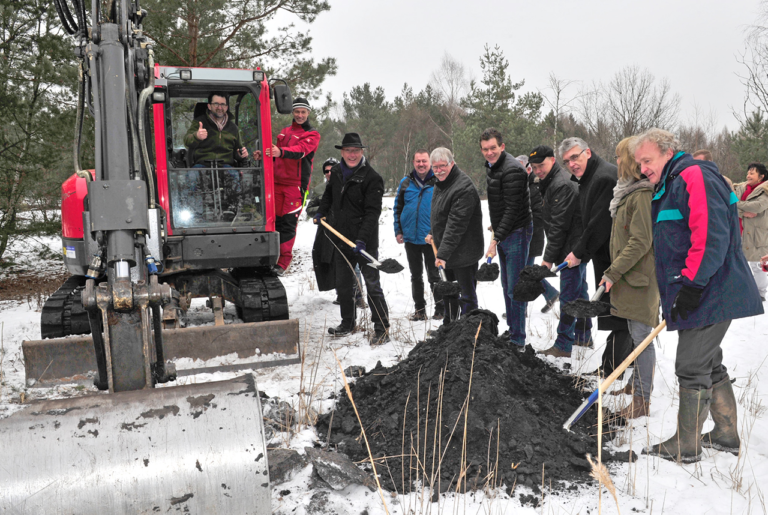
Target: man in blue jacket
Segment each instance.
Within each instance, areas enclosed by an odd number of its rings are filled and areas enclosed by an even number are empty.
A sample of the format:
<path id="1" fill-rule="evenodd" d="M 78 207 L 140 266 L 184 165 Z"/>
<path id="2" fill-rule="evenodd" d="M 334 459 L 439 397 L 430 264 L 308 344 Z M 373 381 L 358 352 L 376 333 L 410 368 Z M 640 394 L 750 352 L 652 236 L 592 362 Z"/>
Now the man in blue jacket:
<path id="1" fill-rule="evenodd" d="M 738 454 L 740 442 L 737 430 L 737 407 L 727 370 L 722 363 L 721 343 L 732 320 L 762 314 L 763 310 L 758 291 L 742 251 L 736 197 L 713 162 L 694 160 L 691 155 L 678 150 L 679 142 L 673 134 L 655 127 L 640 135 L 634 145 L 634 154 L 643 174 L 657 187 L 652 203 L 653 230 L 656 270 L 661 299 L 661 308 L 668 330 L 678 330 L 679 340 L 676 355 L 675 370 L 679 383 L 679 407 L 676 434 L 671 438 L 642 452 L 689 463 L 700 460 L 702 446 Z M 701 430 L 709 412 L 715 423 L 714 429 L 702 437 Z"/>
<path id="2" fill-rule="evenodd" d="M 424 149 L 420 149 L 415 152 L 413 162 L 414 170 L 401 180 L 395 197 L 394 212 L 394 230 L 398 244 L 404 244 L 411 275 L 412 293 L 415 309 L 415 313 L 408 318 L 413 321 L 427 320 L 422 267 L 422 261 L 426 271 L 430 288 L 434 293 L 434 287 L 439 281 L 439 274 L 435 264 L 435 256 L 430 244 L 425 244 L 425 238 L 430 232 L 430 223 L 432 196 L 436 179 L 432 171 L 428 151 Z M 435 310 L 433 319 L 439 320 L 443 318 L 444 308 L 442 299 L 436 300 Z"/>

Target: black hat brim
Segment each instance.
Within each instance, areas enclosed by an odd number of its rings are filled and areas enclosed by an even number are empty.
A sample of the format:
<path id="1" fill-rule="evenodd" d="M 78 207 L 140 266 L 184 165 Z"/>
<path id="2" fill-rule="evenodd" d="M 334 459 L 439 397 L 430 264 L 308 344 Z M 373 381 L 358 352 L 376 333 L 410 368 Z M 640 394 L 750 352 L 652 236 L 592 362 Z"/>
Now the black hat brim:
<path id="1" fill-rule="evenodd" d="M 366 146 L 359 144 L 350 144 L 346 145 L 337 145 L 333 146 L 337 149 L 348 148 L 367 148 Z"/>

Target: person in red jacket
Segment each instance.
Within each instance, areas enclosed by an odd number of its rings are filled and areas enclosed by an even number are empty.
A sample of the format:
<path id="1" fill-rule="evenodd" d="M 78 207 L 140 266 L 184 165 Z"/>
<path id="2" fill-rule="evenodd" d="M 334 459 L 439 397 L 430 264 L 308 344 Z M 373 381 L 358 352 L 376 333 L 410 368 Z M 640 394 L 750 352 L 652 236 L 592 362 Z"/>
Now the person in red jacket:
<path id="1" fill-rule="evenodd" d="M 299 97 L 293 102 L 293 123 L 284 129 L 277 135 L 277 143 L 264 150 L 265 155 L 274 159 L 275 212 L 276 216 L 276 229 L 280 234 L 280 256 L 273 271 L 281 277 L 292 261 L 292 250 L 295 240 L 297 224 L 303 207 L 304 196 L 310 181 L 314 156 L 320 141 L 320 133 L 311 126 L 308 119 L 311 108 L 306 99 Z"/>

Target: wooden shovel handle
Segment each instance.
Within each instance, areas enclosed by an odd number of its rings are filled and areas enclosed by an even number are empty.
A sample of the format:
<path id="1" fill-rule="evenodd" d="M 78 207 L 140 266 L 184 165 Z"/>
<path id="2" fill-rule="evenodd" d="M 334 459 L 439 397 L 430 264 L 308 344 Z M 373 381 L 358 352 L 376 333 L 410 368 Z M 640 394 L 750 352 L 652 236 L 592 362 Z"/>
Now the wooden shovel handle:
<path id="1" fill-rule="evenodd" d="M 328 224 L 325 220 L 325 218 L 321 218 L 320 221 L 323 226 L 330 231 L 340 239 L 344 242 L 348 244 L 352 248 L 356 248 L 356 245 Z"/>
<path id="2" fill-rule="evenodd" d="M 433 240 L 430 242 L 436 259 L 437 259 L 437 254 L 438 252 L 436 247 L 434 243 L 434 240 Z"/>

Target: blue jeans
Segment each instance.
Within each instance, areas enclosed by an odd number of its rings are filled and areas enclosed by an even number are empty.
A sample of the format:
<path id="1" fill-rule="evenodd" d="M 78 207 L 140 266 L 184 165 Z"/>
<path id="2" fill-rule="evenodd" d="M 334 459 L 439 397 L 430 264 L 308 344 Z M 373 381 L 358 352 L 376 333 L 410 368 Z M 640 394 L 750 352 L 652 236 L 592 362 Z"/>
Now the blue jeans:
<path id="1" fill-rule="evenodd" d="M 587 279 L 587 264 L 581 264 L 577 267 L 565 268 L 560 272 L 560 302 L 561 306 L 580 298 L 588 300 Z M 584 329 L 576 330 L 576 319 L 561 310 L 560 319 L 557 330 L 558 335 L 554 345 L 558 349 L 565 352 L 571 352 L 576 337 L 581 341 L 589 341 L 591 337 L 592 322 L 588 317 L 583 324 L 578 325 Z"/>
<path id="2" fill-rule="evenodd" d="M 520 273 L 528 261 L 528 250 L 533 231 L 532 222 L 526 227 L 515 230 L 504 240 L 498 243 L 497 249 L 499 256 L 501 275 L 501 281 L 503 289 L 506 309 L 507 324 L 509 328 L 509 335 L 511 343 L 521 346 L 525 346 L 526 334 L 525 321 L 527 302 L 518 302 L 513 299 L 513 290 L 519 279 Z"/>
<path id="3" fill-rule="evenodd" d="M 541 281 L 541 282 L 545 290 L 543 295 L 548 304 L 550 302 L 559 295 L 559 291 L 555 288 L 545 279 Z M 535 264 L 535 256 L 529 256 L 526 266 L 531 266 Z"/>

